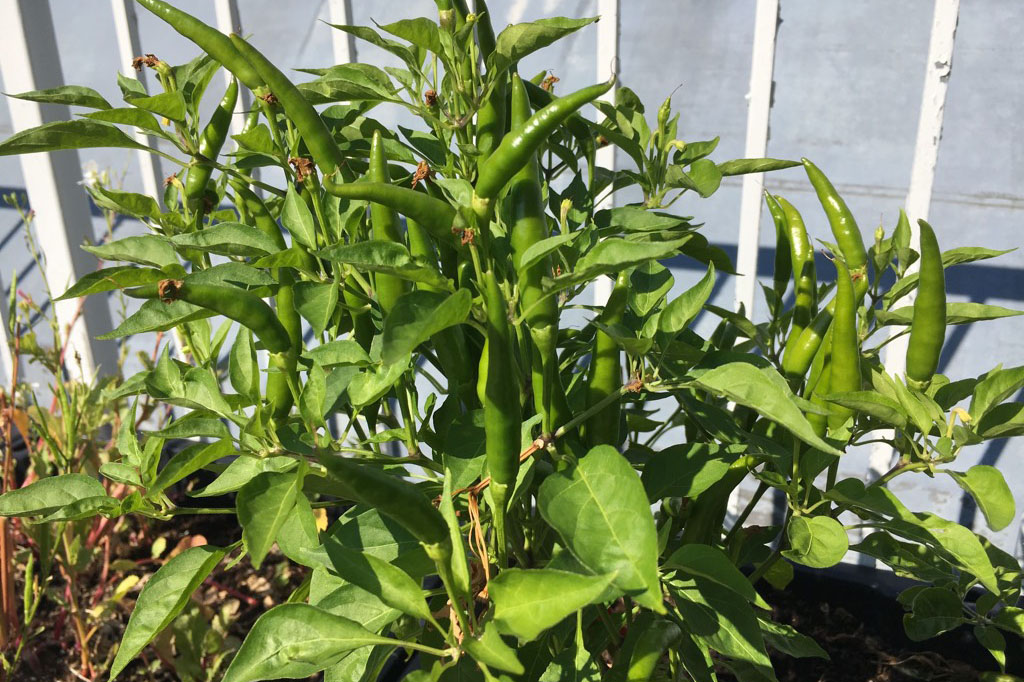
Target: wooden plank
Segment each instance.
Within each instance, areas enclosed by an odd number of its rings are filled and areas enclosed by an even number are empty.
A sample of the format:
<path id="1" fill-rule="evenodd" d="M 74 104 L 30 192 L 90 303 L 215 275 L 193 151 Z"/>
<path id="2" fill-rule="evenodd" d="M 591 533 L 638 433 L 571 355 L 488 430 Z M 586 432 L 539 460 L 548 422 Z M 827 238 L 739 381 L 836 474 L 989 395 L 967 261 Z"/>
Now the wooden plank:
<path id="1" fill-rule="evenodd" d="M 237 0 L 215 0 L 216 24 L 218 29 L 225 34 L 235 33 L 242 35 L 242 26 Z M 249 90 L 243 86 L 240 87 L 231 126 L 232 134 L 240 134 L 245 124 L 245 119 L 251 105 L 251 98 Z M 233 78 L 232 74 L 224 68 L 223 73 L 225 85 L 229 84 Z"/>
<path id="2" fill-rule="evenodd" d="M 597 82 L 605 81 L 618 72 L 620 32 L 620 0 L 598 0 L 598 13 L 601 18 L 597 25 Z M 600 277 L 593 285 L 595 306 L 604 306 L 612 292 L 614 281 L 611 277 Z M 596 150 L 596 165 L 614 172 L 616 168 L 615 146 L 610 144 Z M 613 208 L 614 204 L 613 196 L 606 194 L 596 206 L 597 210 Z M 617 84 L 602 98 L 614 102 Z"/>
<path id="3" fill-rule="evenodd" d="M 928 219 L 941 138 L 948 83 L 952 70 L 952 62 L 959 11 L 959 0 L 935 0 L 931 33 L 926 65 L 917 133 L 906 205 L 906 211 L 911 223 L 912 243 L 917 249 L 920 237 L 917 219 Z M 904 374 L 908 337 L 904 335 L 891 341 L 886 348 L 884 360 L 888 373 L 898 376 Z M 873 476 L 879 476 L 890 469 L 894 452 L 885 443 L 876 443 L 872 448 L 869 467 Z M 902 298 L 901 306 L 912 305 L 916 291 Z M 908 267 L 908 273 L 917 272 L 918 262 Z"/>
<path id="4" fill-rule="evenodd" d="M 748 95 L 748 116 L 745 147 L 745 157 L 750 158 L 765 157 L 767 149 L 776 40 L 779 21 L 779 0 L 758 0 L 755 13 L 750 84 Z M 738 235 L 737 270 L 740 274 L 735 277 L 735 305 L 738 310 L 742 306 L 748 315 L 752 314 L 757 286 L 757 272 L 763 185 L 763 173 L 743 175 L 742 183 L 739 230 Z"/>
<path id="5" fill-rule="evenodd" d="M 45 259 L 45 273 L 53 294 L 61 294 L 81 276 L 96 269 L 95 258 L 79 248 L 82 243 L 95 237 L 88 200 L 78 183 L 81 178 L 81 166 L 77 150 L 64 150 L 56 153 L 23 155 L 19 157 L 31 205 L 35 213 L 34 224 Z M 19 92 L 56 87 L 63 84 L 58 49 L 48 0 L 0 0 L 0 26 L 4 26 L 4 39 L 0 44 L 0 69 L 7 92 Z M 71 378 L 89 381 L 100 372 L 115 372 L 117 367 L 116 344 L 110 341 L 97 341 L 95 337 L 111 329 L 111 315 L 107 300 L 99 295 L 85 299 L 54 302 L 55 312 L 61 329 L 65 330 L 68 349 L 66 367 Z M 19 131 L 49 122 L 71 118 L 67 107 L 8 99 L 14 131 Z"/>
<path id="6" fill-rule="evenodd" d="M 355 63 L 358 59 L 354 36 L 346 32 L 331 28 L 332 34 L 332 48 L 336 64 Z M 329 9 L 330 23 L 340 25 L 352 25 L 352 15 L 351 0 L 329 0 Z"/>

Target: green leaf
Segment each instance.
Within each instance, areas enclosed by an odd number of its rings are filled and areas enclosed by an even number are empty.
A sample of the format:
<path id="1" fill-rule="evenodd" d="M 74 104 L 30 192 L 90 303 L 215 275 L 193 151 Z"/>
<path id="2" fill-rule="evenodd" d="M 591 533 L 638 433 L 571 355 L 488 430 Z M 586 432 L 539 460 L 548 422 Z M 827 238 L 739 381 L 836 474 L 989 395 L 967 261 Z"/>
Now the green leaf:
<path id="1" fill-rule="evenodd" d="M 99 467 L 99 473 L 110 480 L 117 482 L 135 486 L 141 486 L 142 482 L 138 470 L 134 467 L 121 462 L 106 462 Z"/>
<path id="2" fill-rule="evenodd" d="M 715 268 L 710 264 L 705 275 L 696 285 L 668 303 L 663 309 L 658 321 L 659 330 L 671 334 L 677 334 L 687 327 L 697 316 L 709 298 L 713 290 L 715 281 Z"/>
<path id="3" fill-rule="evenodd" d="M 333 282 L 314 282 L 302 281 L 294 284 L 294 304 L 300 315 L 309 322 L 314 332 L 318 336 L 324 333 L 330 323 L 336 309 L 339 298 L 339 286 Z"/>
<path id="4" fill-rule="evenodd" d="M 616 273 L 621 270 L 646 262 L 667 258 L 677 254 L 680 248 L 691 237 L 687 236 L 680 239 L 666 242 L 640 242 L 617 238 L 608 238 L 601 241 L 583 256 L 577 263 L 575 270 L 555 278 L 550 290 L 555 291 L 583 282 L 591 280 L 603 274 Z"/>
<path id="5" fill-rule="evenodd" d="M 1001 472 L 994 467 L 987 465 L 974 465 L 965 472 L 959 472 L 947 470 L 942 471 L 954 479 L 958 485 L 972 496 L 985 517 L 990 528 L 995 531 L 1000 531 L 1012 523 L 1016 515 L 1014 497 Z"/>
<path id="6" fill-rule="evenodd" d="M 371 240 L 352 244 L 339 244 L 327 247 L 319 252 L 320 257 L 334 262 L 351 265 L 360 271 L 381 272 L 446 290 L 453 290 L 452 285 L 437 269 L 414 259 L 404 245 L 382 240 Z"/>
<path id="7" fill-rule="evenodd" d="M 365 366 L 371 363 L 371 359 L 364 349 L 353 339 L 337 339 L 305 351 L 301 357 L 308 362 L 319 364 L 323 367 L 329 367 L 338 365 Z"/>
<path id="8" fill-rule="evenodd" d="M 616 574 L 613 583 L 647 608 L 664 614 L 657 568 L 657 533 L 644 489 L 630 463 L 612 446 L 600 446 L 594 448 L 568 471 L 552 474 L 541 484 L 538 494 L 538 506 L 543 517 L 557 532 L 569 550 L 589 569 L 598 574 Z"/>
<path id="9" fill-rule="evenodd" d="M 438 24 L 424 17 L 402 20 L 386 25 L 378 25 L 380 29 L 437 55 L 443 56 L 439 33 Z"/>
<path id="10" fill-rule="evenodd" d="M 188 447 L 175 454 L 160 471 L 156 479 L 148 486 L 147 497 L 154 499 L 167 487 L 218 460 L 224 457 L 237 454 L 233 443 L 229 438 L 209 444 L 199 443 Z"/>
<path id="11" fill-rule="evenodd" d="M 53 300 L 62 300 L 81 297 L 97 293 L 157 282 L 167 278 L 166 274 L 161 270 L 149 268 L 142 268 L 134 266 L 117 266 L 90 272 L 83 276 L 63 294 Z"/>
<path id="12" fill-rule="evenodd" d="M 516 675 L 521 675 L 525 673 L 525 669 L 517 657 L 515 650 L 502 640 L 501 637 L 493 627 L 485 627 L 484 631 L 477 637 L 467 637 L 462 644 L 463 648 L 475 659 L 485 665 Z"/>
<path id="13" fill-rule="evenodd" d="M 260 380 L 259 367 L 252 332 L 246 327 L 240 326 L 229 354 L 229 380 L 231 385 L 237 393 L 256 403 L 260 397 Z"/>
<path id="14" fill-rule="evenodd" d="M 399 644 L 395 640 L 377 635 L 348 619 L 306 604 L 292 603 L 277 606 L 264 613 L 252 627 L 224 675 L 223 682 L 253 682 L 281 678 L 305 678 L 335 664 L 347 653 L 362 646 Z"/>
<path id="15" fill-rule="evenodd" d="M 1001 403 L 989 409 L 981 419 L 977 421 L 976 432 L 984 439 L 993 439 L 1024 435 L 1024 403 L 1018 402 Z"/>
<path id="16" fill-rule="evenodd" d="M 371 404 L 383 396 L 401 377 L 410 364 L 411 356 L 407 355 L 393 362 L 367 368 L 354 377 L 348 387 L 348 394 L 353 406 L 360 407 Z"/>
<path id="17" fill-rule="evenodd" d="M 301 477 L 292 472 L 285 473 L 265 472 L 256 476 L 239 491 L 236 503 L 238 519 L 242 527 L 242 536 L 254 567 L 258 568 L 273 544 L 278 532 L 291 510 L 301 485 Z"/>
<path id="18" fill-rule="evenodd" d="M 976 384 L 968 411 L 973 419 L 977 422 L 984 418 L 988 411 L 1024 387 L 1024 366 L 1004 369 L 1000 366 L 985 374 L 983 378 Z"/>
<path id="19" fill-rule="evenodd" d="M 31 91 L 15 94 L 5 94 L 9 97 L 29 101 L 70 106 L 78 106 L 96 109 L 110 109 L 111 105 L 95 90 L 88 87 L 72 85 L 66 85 L 44 90 Z"/>
<path id="20" fill-rule="evenodd" d="M 66 149 L 101 148 L 117 148 L 142 149 L 146 148 L 114 126 L 85 119 L 53 122 L 19 132 L 0 143 L 0 156 L 56 151 Z"/>
<path id="21" fill-rule="evenodd" d="M 847 533 L 842 524 L 828 516 L 793 516 L 787 529 L 787 537 L 791 549 L 782 551 L 782 555 L 795 562 L 814 568 L 828 568 L 840 562 L 848 550 L 849 544 Z"/>
<path id="22" fill-rule="evenodd" d="M 717 583 L 733 591 L 749 602 L 757 604 L 763 608 L 770 608 L 759 596 L 751 583 L 721 549 L 708 545 L 693 543 L 688 543 L 679 548 L 668 558 L 663 567 L 680 570 L 692 578 L 700 577 Z"/>
<path id="23" fill-rule="evenodd" d="M 559 247 L 569 244 L 582 234 L 582 230 L 565 234 L 559 234 L 543 239 L 532 244 L 524 251 L 520 260 L 519 270 L 523 271 L 535 265 Z"/>
<path id="24" fill-rule="evenodd" d="M 413 58 L 407 47 L 395 41 L 383 37 L 372 28 L 363 26 L 352 26 L 336 24 L 328 24 L 333 28 L 347 33 L 359 38 L 398 56 L 404 61 L 412 66 L 418 66 L 418 64 L 413 64 Z"/>
<path id="25" fill-rule="evenodd" d="M 921 545 L 900 541 L 883 531 L 878 531 L 868 535 L 858 544 L 851 546 L 852 550 L 874 558 L 890 567 L 897 576 L 906 577 L 925 582 L 951 582 L 955 580 L 953 569 L 937 555 Z"/>
<path id="26" fill-rule="evenodd" d="M 83 115 L 87 119 L 108 123 L 128 125 L 153 133 L 164 135 L 163 130 L 158 119 L 148 112 L 134 108 L 115 108 L 93 112 Z"/>
<path id="27" fill-rule="evenodd" d="M 674 280 L 669 270 L 660 264 L 654 261 L 638 265 L 630 275 L 630 305 L 639 317 L 646 317 L 661 302 L 672 287 Z M 573 235 L 580 234 L 574 231 Z"/>
<path id="28" fill-rule="evenodd" d="M 684 216 L 680 216 L 660 211 L 653 211 L 637 206 L 621 206 L 610 209 L 602 209 L 595 214 L 594 221 L 599 228 L 614 228 L 626 232 L 664 232 L 676 230 L 683 227 L 689 227 L 691 218 Z M 579 233 L 569 233 L 575 235 Z"/>
<path id="29" fill-rule="evenodd" d="M 290 183 L 287 192 L 281 211 L 281 222 L 284 228 L 292 235 L 293 239 L 303 246 L 312 249 L 316 249 L 316 232 L 312 214 L 309 207 Z"/>
<path id="30" fill-rule="evenodd" d="M 175 301 L 168 304 L 155 299 L 146 301 L 138 310 L 127 318 L 114 330 L 98 337 L 102 340 L 119 338 L 154 331 L 166 331 L 187 322 L 211 317 L 213 313 L 207 310 L 182 301 Z"/>
<path id="31" fill-rule="evenodd" d="M 95 246 L 87 245 L 81 246 L 84 250 L 105 261 L 123 261 L 161 268 L 165 266 L 178 264 L 178 260 L 173 248 L 168 240 L 156 235 L 149 234 L 144 235 L 125 237 L 105 244 Z"/>
<path id="32" fill-rule="evenodd" d="M 794 658 L 819 658 L 830 660 L 828 653 L 813 639 L 799 632 L 789 625 L 774 622 L 765 618 L 758 617 L 758 621 L 766 643 L 774 649 Z"/>
<path id="33" fill-rule="evenodd" d="M 370 554 L 352 549 L 342 544 L 337 536 L 331 536 L 323 543 L 333 569 L 341 578 L 358 586 L 376 597 L 386 604 L 418 619 L 430 620 L 432 616 L 419 584 L 399 568 L 384 560 Z"/>
<path id="34" fill-rule="evenodd" d="M 303 494 L 297 494 L 294 504 L 284 522 L 281 526 L 276 537 L 276 541 L 281 552 L 289 559 L 301 565 L 316 567 L 316 562 L 307 562 L 306 553 L 320 545 L 319 534 L 314 513 L 307 497 Z"/>
<path id="35" fill-rule="evenodd" d="M 923 641 L 955 628 L 965 621 L 963 613 L 963 604 L 958 595 L 948 589 L 936 587 L 926 587 L 918 592 L 912 601 L 912 613 L 904 615 L 903 620 L 907 636 L 914 641 Z"/>
<path id="36" fill-rule="evenodd" d="M 902 406 L 895 401 L 876 391 L 856 391 L 836 394 L 827 394 L 822 397 L 826 400 L 868 415 L 888 424 L 904 429 L 908 423 Z"/>
<path id="37" fill-rule="evenodd" d="M 418 346 L 443 329 L 462 323 L 468 318 L 472 307 L 472 295 L 468 289 L 462 289 L 448 296 L 439 293 L 421 290 L 409 292 L 401 296 L 385 319 L 383 325 L 381 358 L 384 363 L 396 362 L 406 355 L 413 352 Z"/>
<path id="38" fill-rule="evenodd" d="M 85 185 L 97 206 L 122 214 L 138 218 L 156 218 L 161 215 L 159 206 L 155 199 L 146 195 L 110 189 L 99 185 L 93 186 Z"/>
<path id="39" fill-rule="evenodd" d="M 332 67 L 323 72 L 318 79 L 298 84 L 299 90 L 314 104 L 318 104 L 347 101 L 398 101 L 394 86 L 386 72 L 370 64 L 344 64 Z"/>
<path id="40" fill-rule="evenodd" d="M 326 426 L 324 416 L 329 406 L 325 405 L 327 392 L 326 383 L 326 376 L 323 368 L 315 364 L 307 371 L 307 380 L 302 386 L 299 401 L 299 409 L 304 421 L 313 426 Z"/>
<path id="41" fill-rule="evenodd" d="M 739 159 L 728 161 L 718 165 L 719 170 L 723 176 L 731 176 L 752 173 L 756 173 L 769 172 L 798 166 L 802 163 L 798 161 L 765 158 L 750 158 L 746 159 Z"/>
<path id="42" fill-rule="evenodd" d="M 524 56 L 543 48 L 572 33 L 598 20 L 599 17 L 576 19 L 560 17 L 551 17 L 532 22 L 510 25 L 497 36 L 494 54 L 490 59 L 495 69 L 500 71 L 521 60 Z"/>
<path id="43" fill-rule="evenodd" d="M 80 500 L 96 497 L 106 497 L 106 491 L 101 482 L 95 478 L 84 474 L 73 473 L 39 479 L 27 486 L 9 491 L 0 496 L 0 516 L 27 516 L 50 513 Z"/>
<path id="44" fill-rule="evenodd" d="M 367 591 L 329 572 L 325 566 L 316 566 L 312 572 L 309 594 L 309 603 L 333 614 L 355 621 L 371 632 L 379 632 L 386 626 L 401 616 L 401 611 L 388 606 Z"/>
<path id="45" fill-rule="evenodd" d="M 708 488 L 723 477 L 736 457 L 731 448 L 727 449 L 713 443 L 694 442 L 669 446 L 656 452 L 645 464 L 641 479 L 650 501 L 654 502 L 664 497 L 695 497 Z M 740 447 L 745 450 L 745 444 Z"/>
<path id="46" fill-rule="evenodd" d="M 973 632 L 975 637 L 980 644 L 985 647 L 997 662 L 1001 670 L 1005 671 L 1006 663 L 1006 639 L 1000 630 L 994 626 L 990 625 L 974 625 Z M 982 678 L 984 682 L 986 678 Z"/>
<path id="47" fill-rule="evenodd" d="M 189 548 L 167 561 L 144 585 L 130 617 L 110 671 L 110 680 L 114 679 L 128 664 L 135 660 L 146 645 L 172 622 L 187 604 L 192 594 L 227 553 L 223 549 L 207 545 Z"/>
<path id="48" fill-rule="evenodd" d="M 494 623 L 499 629 L 524 641 L 533 641 L 545 630 L 556 625 L 570 615 L 599 599 L 613 579 L 613 575 L 599 575 L 591 576 L 551 569 L 523 569 L 512 568 L 502 571 L 488 583 L 488 592 L 494 604 Z"/>
<path id="49" fill-rule="evenodd" d="M 674 165 L 669 167 L 666 174 L 666 182 L 669 186 L 696 191 L 702 197 L 708 197 L 715 193 L 720 186 L 723 175 L 718 166 L 712 161 L 708 159 L 698 159 L 691 164 L 688 171 L 684 171 L 681 166 Z"/>
<path id="50" fill-rule="evenodd" d="M 696 378 L 695 383 L 714 394 L 750 408 L 786 428 L 795 436 L 818 450 L 838 456 L 843 454 L 817 436 L 795 401 L 795 397 L 783 378 L 771 367 L 760 368 L 745 362 L 732 362 L 704 372 Z"/>
<path id="51" fill-rule="evenodd" d="M 138 96 L 126 98 L 126 102 L 133 106 L 180 123 L 184 123 L 186 116 L 186 106 L 183 94 L 179 92 L 165 92 L 150 96 Z"/>
<path id="52" fill-rule="evenodd" d="M 197 498 L 217 496 L 237 491 L 262 472 L 285 472 L 294 469 L 298 464 L 296 460 L 287 456 L 280 456 L 264 458 L 258 458 L 250 456 L 240 456 L 228 464 L 218 477 L 205 488 L 190 495 Z"/>
<path id="53" fill-rule="evenodd" d="M 948 302 L 946 306 L 946 325 L 957 325 L 1016 316 L 1024 314 L 1024 312 L 1013 310 L 999 306 L 990 305 L 973 302 Z M 913 310 L 912 305 L 886 311 L 876 311 L 876 321 L 881 325 L 911 325 Z"/>
<path id="54" fill-rule="evenodd" d="M 195 232 L 178 234 L 171 238 L 171 242 L 181 249 L 192 249 L 219 255 L 255 258 L 274 253 L 280 250 L 274 240 L 255 227 L 236 222 L 222 222 Z"/>

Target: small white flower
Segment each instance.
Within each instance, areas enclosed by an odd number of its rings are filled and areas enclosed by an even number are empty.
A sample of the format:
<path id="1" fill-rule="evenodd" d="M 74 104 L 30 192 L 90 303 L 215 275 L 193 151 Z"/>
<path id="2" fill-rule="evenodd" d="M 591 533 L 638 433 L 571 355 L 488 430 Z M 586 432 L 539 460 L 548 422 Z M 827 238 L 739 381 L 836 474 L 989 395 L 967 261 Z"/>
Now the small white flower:
<path id="1" fill-rule="evenodd" d="M 90 187 L 95 187 L 101 183 L 102 177 L 97 164 L 95 161 L 90 160 L 83 165 L 83 178 L 78 184 Z"/>

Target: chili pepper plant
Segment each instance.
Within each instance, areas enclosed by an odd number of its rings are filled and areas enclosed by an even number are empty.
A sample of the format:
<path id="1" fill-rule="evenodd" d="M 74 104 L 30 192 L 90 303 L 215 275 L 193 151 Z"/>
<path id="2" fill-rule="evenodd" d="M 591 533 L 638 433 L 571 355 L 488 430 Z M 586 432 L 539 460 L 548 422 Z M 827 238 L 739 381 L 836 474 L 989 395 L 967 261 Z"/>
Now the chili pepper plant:
<path id="1" fill-rule="evenodd" d="M 237 561 L 259 565 L 277 550 L 308 573 L 300 589 L 260 616 L 224 674 L 225 682 L 302 678 L 326 670 L 326 680 L 373 680 L 396 649 L 417 655 L 411 679 L 714 679 L 723 666 L 741 680 L 774 680 L 768 648 L 795 656 L 824 656 L 814 640 L 772 620 L 759 585 L 785 586 L 796 564 L 822 570 L 860 552 L 919 582 L 901 595 L 908 635 L 921 640 L 967 623 L 1002 666 L 1007 633 L 1022 633 L 1021 568 L 1013 557 L 970 529 L 902 503 L 885 484 L 900 476 L 949 477 L 975 498 L 990 528 L 1003 529 L 1015 519 L 1014 497 L 997 468 L 956 465 L 965 447 L 1024 433 L 1024 409 L 1008 399 L 1024 385 L 1024 368 L 996 368 L 981 377 L 954 380 L 935 373 L 946 327 L 1017 314 L 997 307 L 945 301 L 944 268 L 1001 254 L 985 247 L 940 251 L 930 226 L 920 222 L 921 247 L 912 244 L 909 217 L 866 247 L 855 219 L 822 171 L 809 162 L 766 159 L 711 160 L 718 140 L 682 141 L 670 97 L 651 116 L 628 86 L 606 101 L 611 81 L 555 94 L 551 76 L 518 73 L 522 58 L 595 22 L 557 17 L 495 30 L 484 2 L 437 0 L 439 14 L 372 27 L 335 26 L 396 56 L 403 68 L 348 64 L 308 69 L 313 78 L 297 85 L 242 37 L 224 35 L 160 0 L 138 2 L 196 45 L 200 56 L 178 67 L 149 54 L 138 61 L 157 73 L 161 90 L 146 93 L 135 80 L 119 79 L 125 102 L 114 107 L 89 87 L 65 87 L 15 96 L 84 107 L 81 117 L 21 132 L 0 144 L 0 154 L 18 154 L 72 147 L 141 147 L 124 129 L 142 129 L 168 146 L 150 150 L 182 166 L 160 198 L 92 187 L 95 202 L 144 222 L 150 233 L 87 247 L 103 260 L 126 262 L 82 277 L 64 299 L 119 290 L 144 302 L 108 338 L 175 330 L 153 367 L 124 379 L 116 395 L 173 405 L 176 419 L 158 432 L 124 430 L 117 444 L 119 497 L 85 473 L 50 477 L 0 496 L 0 514 L 42 518 L 58 509 L 67 519 L 132 514 L 167 520 L 179 513 L 164 491 L 205 469 L 218 475 L 197 497 L 234 493 L 235 507 L 198 510 L 237 515 L 239 540 L 227 546 L 194 546 L 167 562 L 145 582 L 110 672 L 113 679 L 176 617 L 200 582 Z M 707 303 L 715 283 L 733 264 L 672 206 L 683 194 L 710 196 L 726 176 L 788 169 L 809 176 L 832 234 L 809 234 L 794 204 L 766 195 L 779 235 L 773 286 L 763 288 L 771 318 L 761 322 Z M 851 448 L 880 441 L 894 449 L 894 467 L 874 481 L 838 477 L 838 464 Z M 698 284 L 676 296 L 664 261 L 682 256 L 707 270 Z M 906 377 L 887 373 L 878 355 L 893 337 L 910 333 Z M 782 524 L 747 525 L 768 490 L 781 491 L 788 504 Z M 208 83 L 223 68 L 235 78 L 210 117 L 199 114 Z M 243 131 L 229 135 L 229 115 L 243 87 L 254 95 Z M 595 164 L 596 148 L 611 144 L 633 167 L 614 173 Z M 393 107 L 417 118 L 418 128 L 391 130 L 373 116 Z M 616 281 L 605 307 L 587 306 L 587 287 L 610 275 Z M 747 480 L 757 489 L 738 519 L 727 515 L 730 495 Z M 160 452 L 167 437 L 197 438 L 197 443 L 165 461 Z M 708 339 L 692 329 L 702 309 L 722 318 Z M 598 211 L 601 200 L 637 188 L 642 200 Z M 831 264 L 819 279 L 813 253 L 821 239 Z M 565 322 L 578 308 L 592 313 L 582 326 Z"/>

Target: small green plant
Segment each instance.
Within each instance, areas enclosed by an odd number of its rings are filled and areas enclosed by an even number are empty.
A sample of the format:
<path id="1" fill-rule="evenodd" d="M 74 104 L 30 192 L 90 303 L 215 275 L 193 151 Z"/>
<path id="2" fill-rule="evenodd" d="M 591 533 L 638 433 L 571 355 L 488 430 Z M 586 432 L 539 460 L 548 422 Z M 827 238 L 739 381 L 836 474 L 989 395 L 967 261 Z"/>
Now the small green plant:
<path id="1" fill-rule="evenodd" d="M 181 342 L 176 359 L 165 344 L 153 366 L 125 380 L 112 395 L 175 406 L 177 418 L 160 430 L 136 430 L 136 408 L 128 410 L 117 443 L 120 459 L 98 473 L 127 487 L 115 496 L 95 477 L 66 473 L 0 496 L 0 515 L 171 518 L 182 514 L 165 491 L 205 470 L 218 476 L 195 497 L 235 494 L 233 506 L 197 510 L 238 516 L 237 542 L 188 548 L 164 564 L 143 587 L 110 671 L 113 678 L 179 615 L 204 579 L 244 559 L 259 567 L 275 547 L 309 576 L 290 599 L 259 617 L 223 675 L 225 682 L 301 678 L 326 670 L 326 680 L 373 679 L 396 648 L 419 654 L 411 679 L 715 679 L 716 664 L 743 680 L 775 680 L 768 648 L 798 656 L 824 656 L 814 640 L 772 620 L 758 585 L 786 585 L 795 565 L 830 568 L 853 549 L 921 582 L 902 596 L 909 636 L 921 640 L 967 623 L 1002 666 L 1008 633 L 1022 634 L 1021 568 L 1012 557 L 965 527 L 902 504 L 885 484 L 903 474 L 948 475 L 975 497 L 991 528 L 1005 528 L 1015 517 L 1013 497 L 997 468 L 955 469 L 955 459 L 968 446 L 1024 432 L 1024 410 L 1008 399 L 1024 385 L 1024 368 L 995 369 L 980 378 L 952 381 L 935 373 L 944 327 L 1017 314 L 994 306 L 945 302 L 943 268 L 1000 254 L 968 247 L 941 253 L 924 222 L 921 254 L 911 249 L 908 219 L 866 249 L 850 211 L 819 168 L 802 162 L 832 229 L 836 284 L 818 284 L 809 236 L 796 209 L 781 197 L 767 196 L 780 237 L 773 288 L 764 288 L 772 318 L 761 324 L 708 303 L 718 273 L 733 271 L 728 257 L 702 237 L 692 219 L 667 211 L 684 192 L 710 197 L 725 176 L 798 167 L 801 162 L 770 159 L 711 160 L 715 140 L 683 142 L 668 98 L 649 123 L 644 106 L 626 86 L 604 102 L 611 81 L 556 97 L 544 72 L 528 80 L 516 72 L 520 59 L 595 21 L 558 18 L 510 26 L 495 36 L 485 6 L 438 0 L 439 21 L 418 17 L 375 28 L 337 26 L 401 58 L 403 69 L 353 63 L 309 70 L 314 80 L 296 85 L 243 38 L 223 35 L 160 0 L 138 1 L 204 50 L 193 62 L 175 68 L 150 55 L 140 61 L 157 71 L 163 92 L 144 92 L 135 80 L 120 79 L 126 106 L 114 107 L 89 88 L 69 87 L 17 96 L 91 108 L 83 117 L 22 132 L 0 144 L 0 155 L 92 146 L 140 147 L 118 124 L 163 137 L 186 176 L 170 178 L 162 200 L 98 186 L 88 190 L 99 205 L 146 222 L 152 232 L 88 248 L 103 260 L 128 262 L 83 277 L 63 298 L 118 291 L 145 301 L 109 337 L 175 330 Z M 898 454 L 897 466 L 872 483 L 838 478 L 838 462 L 849 448 L 882 439 Z M 564 323 L 588 286 L 606 275 L 617 278 L 610 300 L 582 328 Z M 908 378 L 889 376 L 878 358 L 892 327 L 909 330 Z M 707 267 L 699 284 L 670 300 L 673 278 L 661 261 L 683 255 Z M 744 525 L 766 491 L 781 490 L 788 503 L 784 522 L 771 528 Z M 229 116 L 242 85 L 256 100 L 233 153 L 223 155 Z M 236 77 L 209 122 L 197 114 L 208 83 L 220 67 Z M 369 115 L 378 106 L 403 107 L 423 124 L 391 131 Z M 758 489 L 735 523 L 726 525 L 728 497 L 750 477 Z M 636 167 L 615 173 L 595 165 L 595 150 L 614 144 Z M 639 204 L 597 210 L 600 198 L 635 186 L 644 194 Z M 689 327 L 703 309 L 723 319 L 707 340 Z M 163 461 L 167 438 L 203 439 Z M 285 175 L 283 187 L 259 180 L 263 167 Z M 580 114 L 591 103 L 600 113 L 597 123 Z M 321 530 L 315 513 L 324 508 L 331 523 Z M 852 529 L 869 533 L 851 548 Z M 917 288 L 912 308 L 900 299 Z"/>

